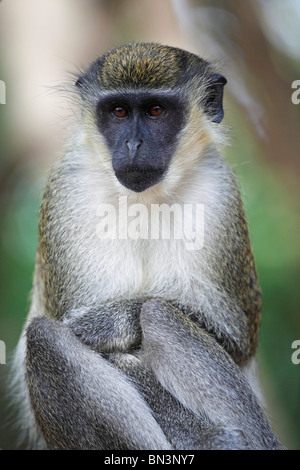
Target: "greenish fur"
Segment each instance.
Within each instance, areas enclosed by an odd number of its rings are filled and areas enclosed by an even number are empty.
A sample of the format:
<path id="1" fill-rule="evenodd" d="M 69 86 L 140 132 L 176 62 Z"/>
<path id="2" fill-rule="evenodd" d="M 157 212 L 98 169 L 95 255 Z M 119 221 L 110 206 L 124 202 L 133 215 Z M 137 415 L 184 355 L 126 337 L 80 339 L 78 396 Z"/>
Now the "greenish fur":
<path id="1" fill-rule="evenodd" d="M 185 81 L 186 75 L 193 71 L 199 75 L 199 69 L 203 73 L 205 70 L 204 66 L 205 62 L 195 56 L 180 49 L 156 44 L 141 44 L 130 44 L 124 47 L 117 48 L 104 55 L 99 65 L 97 72 L 98 83 L 100 87 L 108 90 L 126 87 L 140 88 L 145 87 L 149 89 L 172 88 Z"/>

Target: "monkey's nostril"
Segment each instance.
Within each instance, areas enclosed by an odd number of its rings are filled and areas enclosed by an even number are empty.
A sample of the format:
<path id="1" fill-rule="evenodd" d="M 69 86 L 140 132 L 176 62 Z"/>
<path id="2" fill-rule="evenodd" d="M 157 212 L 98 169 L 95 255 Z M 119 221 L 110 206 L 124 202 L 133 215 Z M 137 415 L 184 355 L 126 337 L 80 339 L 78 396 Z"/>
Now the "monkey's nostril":
<path id="1" fill-rule="evenodd" d="M 140 147 L 143 142 L 143 139 L 134 140 L 130 140 L 126 139 L 125 142 L 127 146 L 130 151 L 135 151 Z"/>

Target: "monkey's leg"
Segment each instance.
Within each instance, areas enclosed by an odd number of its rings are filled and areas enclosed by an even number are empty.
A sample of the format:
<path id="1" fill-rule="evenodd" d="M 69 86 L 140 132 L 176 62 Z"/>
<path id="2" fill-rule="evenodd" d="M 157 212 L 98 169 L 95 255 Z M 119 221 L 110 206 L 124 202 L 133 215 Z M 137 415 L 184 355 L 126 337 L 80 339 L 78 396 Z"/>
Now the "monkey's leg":
<path id="1" fill-rule="evenodd" d="M 136 350 L 141 345 L 142 337 L 140 322 L 141 308 L 146 299 L 135 299 L 133 300 L 121 300 L 104 303 L 95 308 L 83 308 L 67 313 L 63 321 L 76 335 L 82 342 L 98 352 L 114 351 L 108 355 L 109 360 L 125 373 L 133 382 L 152 411 L 157 422 L 172 445 L 176 449 L 244 449 L 248 447 L 244 437 L 240 431 L 232 430 L 226 430 L 218 428 L 205 416 L 196 416 L 168 392 L 162 386 L 151 369 L 133 355 L 125 352 Z"/>
<path id="2" fill-rule="evenodd" d="M 206 415 L 218 427 L 241 430 L 252 448 L 259 449 L 280 449 L 281 445 L 272 431 L 262 409 L 242 372 L 229 355 L 216 341 L 212 336 L 193 323 L 178 310 L 166 302 L 158 300 L 151 300 L 144 304 L 141 314 L 141 323 L 143 334 L 143 350 L 141 358 L 151 367 L 161 384 L 187 408 L 197 416 Z"/>
<path id="3" fill-rule="evenodd" d="M 100 355 L 80 342 L 68 327 L 57 321 L 43 317 L 32 320 L 27 330 L 26 376 L 31 401 L 38 425 L 49 447 L 55 449 L 171 449 L 170 445 L 161 429 L 153 417 L 150 410 L 128 378 Z"/>
<path id="4" fill-rule="evenodd" d="M 140 322 L 141 308 L 146 299 L 136 299 L 134 300 L 124 300 L 105 303 L 93 308 L 84 308 L 69 312 L 62 321 L 80 338 L 83 343 L 88 345 L 98 352 L 104 352 L 115 351 L 108 357 L 113 363 L 130 377 L 154 414 L 156 420 L 172 445 L 177 449 L 248 449 L 249 445 L 241 429 L 225 428 L 211 421 L 207 414 L 199 412 L 196 416 L 179 402 L 172 394 L 165 390 L 157 379 L 151 368 L 131 355 L 123 353 L 135 350 L 141 345 L 142 333 Z"/>

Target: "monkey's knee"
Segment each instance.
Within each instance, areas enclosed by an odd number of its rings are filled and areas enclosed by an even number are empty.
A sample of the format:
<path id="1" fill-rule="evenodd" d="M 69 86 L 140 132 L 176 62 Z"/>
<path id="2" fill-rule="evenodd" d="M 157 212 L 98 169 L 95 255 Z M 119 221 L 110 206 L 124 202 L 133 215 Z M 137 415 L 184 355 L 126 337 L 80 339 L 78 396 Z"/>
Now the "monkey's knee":
<path id="1" fill-rule="evenodd" d="M 182 337 L 184 337 L 192 331 L 201 338 L 202 335 L 201 328 L 196 325 L 176 307 L 167 301 L 159 299 L 152 299 L 145 302 L 141 310 L 141 318 L 140 318 L 143 335 L 143 346 L 154 348 L 157 352 L 157 349 L 165 349 L 169 346 L 172 351 L 175 346 L 180 344 Z"/>
<path id="2" fill-rule="evenodd" d="M 35 357 L 46 352 L 47 351 L 51 351 L 61 340 L 61 336 L 62 332 L 67 335 L 69 333 L 67 328 L 59 322 L 53 319 L 45 317 L 37 317 L 32 320 L 26 330 L 27 346 L 27 360 L 31 360 L 34 362 Z"/>
<path id="3" fill-rule="evenodd" d="M 181 311 L 174 307 L 166 301 L 158 299 L 153 299 L 144 303 L 141 312 L 141 319 L 140 317 L 143 338 L 142 345 L 141 354 L 143 362 L 152 368 L 157 373 L 160 366 L 164 366 L 167 362 L 174 364 L 176 355 L 181 361 L 182 337 L 186 336 L 184 331 L 189 324 L 189 320 L 183 315 Z"/>
<path id="4" fill-rule="evenodd" d="M 166 328 L 169 329 L 169 327 L 178 323 L 177 318 L 181 314 L 180 310 L 174 307 L 168 302 L 164 300 L 158 299 L 152 299 L 145 302 L 142 307 L 141 312 L 141 317 L 140 319 L 144 337 L 150 338 L 152 335 L 154 340 L 158 336 L 162 337 Z"/>
<path id="5" fill-rule="evenodd" d="M 45 404 L 52 394 L 53 390 L 58 390 L 68 374 L 67 373 L 70 369 L 70 359 L 75 358 L 74 348 L 76 339 L 71 331 L 60 322 L 46 317 L 39 317 L 32 320 L 26 330 L 27 347 L 26 350 L 25 375 L 31 401 L 35 413 L 39 410 L 41 403 Z M 45 390 L 51 393 L 44 394 Z M 63 379 L 60 376 L 64 372 Z"/>

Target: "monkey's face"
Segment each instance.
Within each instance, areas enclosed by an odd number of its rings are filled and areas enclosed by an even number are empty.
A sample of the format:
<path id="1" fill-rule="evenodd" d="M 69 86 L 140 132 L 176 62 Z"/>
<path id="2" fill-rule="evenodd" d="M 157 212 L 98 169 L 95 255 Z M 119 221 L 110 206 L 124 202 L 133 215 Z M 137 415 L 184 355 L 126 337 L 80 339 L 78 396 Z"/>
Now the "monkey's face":
<path id="1" fill-rule="evenodd" d="M 85 73 L 78 78 L 76 85 L 84 102 L 84 109 L 92 113 L 93 125 L 96 117 L 97 130 L 106 143 L 105 154 L 105 164 L 109 152 L 115 176 L 122 185 L 135 192 L 140 193 L 164 180 L 174 185 L 185 169 L 189 175 L 192 170 L 191 162 L 199 158 L 203 146 L 209 143 L 204 131 L 209 125 L 214 135 L 214 123 L 218 123 L 223 119 L 222 97 L 226 79 L 214 71 L 208 63 L 195 55 L 177 48 L 150 43 L 138 43 L 121 46 L 105 54 L 94 62 Z"/>
<path id="2" fill-rule="evenodd" d="M 178 135 L 186 121 L 186 109 L 180 98 L 171 92 L 159 92 L 135 90 L 120 93 L 114 92 L 109 92 L 98 102 L 97 111 L 97 122 L 100 132 L 104 137 L 111 153 L 113 170 L 119 182 L 127 188 L 136 192 L 141 192 L 161 181 L 168 169 L 176 144 Z"/>

